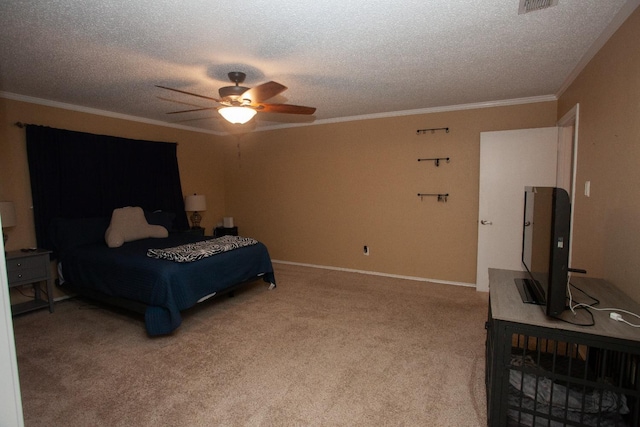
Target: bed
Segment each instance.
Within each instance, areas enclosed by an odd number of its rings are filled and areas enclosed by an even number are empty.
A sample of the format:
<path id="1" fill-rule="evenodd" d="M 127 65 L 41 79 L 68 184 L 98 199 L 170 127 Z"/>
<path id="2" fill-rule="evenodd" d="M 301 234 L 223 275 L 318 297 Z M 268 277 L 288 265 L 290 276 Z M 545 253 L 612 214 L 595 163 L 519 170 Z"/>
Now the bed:
<path id="1" fill-rule="evenodd" d="M 271 261 L 266 246 L 260 242 L 213 255 L 191 262 L 180 262 L 148 256 L 150 249 L 174 248 L 183 245 L 212 239 L 189 232 L 170 232 L 166 238 L 145 238 L 124 243 L 121 247 L 110 248 L 105 242 L 105 232 L 110 223 L 110 218 L 56 219 L 51 222 L 50 233 L 58 261 L 61 285 L 76 293 L 143 313 L 147 333 L 151 336 L 171 334 L 180 325 L 182 320 L 180 312 L 208 299 L 231 291 L 244 284 L 260 278 L 269 284 L 270 290 L 276 285 Z M 148 223 L 162 224 L 163 219 L 153 214 L 146 213 Z"/>

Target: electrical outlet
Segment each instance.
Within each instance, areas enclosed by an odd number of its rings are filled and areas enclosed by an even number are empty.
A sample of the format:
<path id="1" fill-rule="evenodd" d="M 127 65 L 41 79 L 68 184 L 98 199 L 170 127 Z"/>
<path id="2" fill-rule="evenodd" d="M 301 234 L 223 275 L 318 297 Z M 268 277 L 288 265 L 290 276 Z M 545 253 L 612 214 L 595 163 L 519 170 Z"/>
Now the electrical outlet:
<path id="1" fill-rule="evenodd" d="M 369 248 L 366 244 L 363 248 L 363 254 L 367 256 L 369 256 L 370 252 Z"/>

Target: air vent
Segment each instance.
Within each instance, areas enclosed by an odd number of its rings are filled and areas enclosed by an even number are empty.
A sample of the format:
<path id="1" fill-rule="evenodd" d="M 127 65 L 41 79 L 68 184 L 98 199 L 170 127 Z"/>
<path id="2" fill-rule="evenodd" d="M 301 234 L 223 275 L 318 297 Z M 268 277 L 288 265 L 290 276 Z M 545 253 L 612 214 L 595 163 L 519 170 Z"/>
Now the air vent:
<path id="1" fill-rule="evenodd" d="M 523 14 L 555 6 L 558 4 L 558 0 L 520 0 L 520 2 L 518 14 Z"/>

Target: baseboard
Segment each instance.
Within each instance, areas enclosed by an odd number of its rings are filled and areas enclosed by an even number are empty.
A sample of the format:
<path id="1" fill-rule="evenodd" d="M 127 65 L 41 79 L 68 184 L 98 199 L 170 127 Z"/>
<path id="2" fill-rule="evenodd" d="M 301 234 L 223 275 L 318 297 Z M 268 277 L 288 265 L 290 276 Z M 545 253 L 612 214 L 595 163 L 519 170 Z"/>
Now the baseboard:
<path id="1" fill-rule="evenodd" d="M 311 264 L 277 260 L 272 260 L 273 263 L 285 264 L 292 265 L 315 268 L 339 271 L 386 277 L 410 280 L 416 281 L 442 284 L 476 288 L 475 284 L 471 283 L 448 281 L 443 280 L 400 275 L 362 270 L 344 268 L 331 266 L 327 266 Z"/>

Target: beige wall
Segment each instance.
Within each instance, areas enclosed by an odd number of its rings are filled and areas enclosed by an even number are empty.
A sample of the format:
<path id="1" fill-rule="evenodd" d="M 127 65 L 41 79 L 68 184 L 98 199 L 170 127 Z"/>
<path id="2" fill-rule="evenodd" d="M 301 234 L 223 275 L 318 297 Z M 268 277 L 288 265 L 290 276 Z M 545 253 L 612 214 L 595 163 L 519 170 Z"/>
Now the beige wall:
<path id="1" fill-rule="evenodd" d="M 273 259 L 462 283 L 475 283 L 476 263 L 480 132 L 554 126 L 556 121 L 556 102 L 532 104 L 339 123 L 261 132 L 240 136 L 227 136 L 225 180 L 227 214 L 233 216 L 242 234 L 254 236 L 266 243 Z M 447 203 L 438 203 L 435 198 L 418 198 L 417 193 L 450 193 Z M 431 162 L 418 162 L 417 158 L 450 157 L 451 161 L 437 167 Z M 416 129 L 449 127 L 451 131 L 416 135 Z M 370 246 L 370 256 L 363 256 L 363 245 Z"/>
<path id="2" fill-rule="evenodd" d="M 209 231 L 223 216 L 232 215 L 243 234 L 254 236 L 266 242 L 274 259 L 463 283 L 475 283 L 480 132 L 487 131 L 552 126 L 556 117 L 556 104 L 550 102 L 301 127 L 235 136 L 221 137 L 9 100 L 0 98 L 2 121 L 0 125 L 0 200 L 14 200 L 19 216 L 18 225 L 9 230 L 8 250 L 35 245 L 24 131 L 13 124 L 18 121 L 80 131 L 151 140 L 178 142 L 178 157 L 184 193 L 198 192 L 207 195 L 208 208 L 202 223 Z M 419 199 L 418 192 L 450 193 L 447 203 L 439 203 L 433 198 Z M 450 157 L 451 161 L 436 168 L 432 162 L 416 162 L 424 157 Z M 449 127 L 451 131 L 416 135 L 416 129 Z M 364 244 L 370 247 L 370 257 L 362 254 Z"/>
<path id="3" fill-rule="evenodd" d="M 640 53 L 638 45 L 640 38 L 640 9 L 637 9 L 599 52 L 558 101 L 559 118 L 576 104 L 580 104 L 579 129 L 579 138 L 576 199 L 574 209 L 573 266 L 587 269 L 590 276 L 603 277 L 613 282 L 636 300 L 640 301 Z M 591 198 L 584 197 L 584 183 L 591 180 Z"/>
<path id="4" fill-rule="evenodd" d="M 8 235 L 7 250 L 15 250 L 36 245 L 31 206 L 31 195 L 26 151 L 25 130 L 14 125 L 15 121 L 77 131 L 155 141 L 178 142 L 178 158 L 183 194 L 196 193 L 206 195 L 208 209 L 203 214 L 202 224 L 210 235 L 213 227 L 220 220 L 225 212 L 222 145 L 222 138 L 218 136 L 188 131 L 50 107 L 0 98 L 0 200 L 9 200 L 15 203 L 17 215 L 17 226 L 6 230 Z"/>
<path id="5" fill-rule="evenodd" d="M 221 137 L 9 100 L 0 98 L 2 118 L 0 125 L 0 199 L 15 201 L 19 217 L 19 225 L 9 230 L 8 250 L 35 245 L 24 132 L 13 124 L 18 121 L 80 131 L 151 140 L 179 142 L 178 157 L 184 193 L 198 192 L 207 195 L 208 207 L 202 223 L 209 231 L 224 216 L 234 216 L 242 234 L 256 237 L 267 243 L 273 259 L 470 284 L 475 283 L 480 132 L 551 126 L 556 123 L 556 102 L 549 102 L 319 125 Z M 431 162 L 417 162 L 418 157 L 451 157 L 451 162 L 437 167 Z M 438 203 L 435 198 L 418 198 L 420 193 L 450 193 L 447 203 Z M 416 129 L 449 127 L 451 131 L 416 135 Z M 363 256 L 363 245 L 370 246 L 370 256 Z"/>

